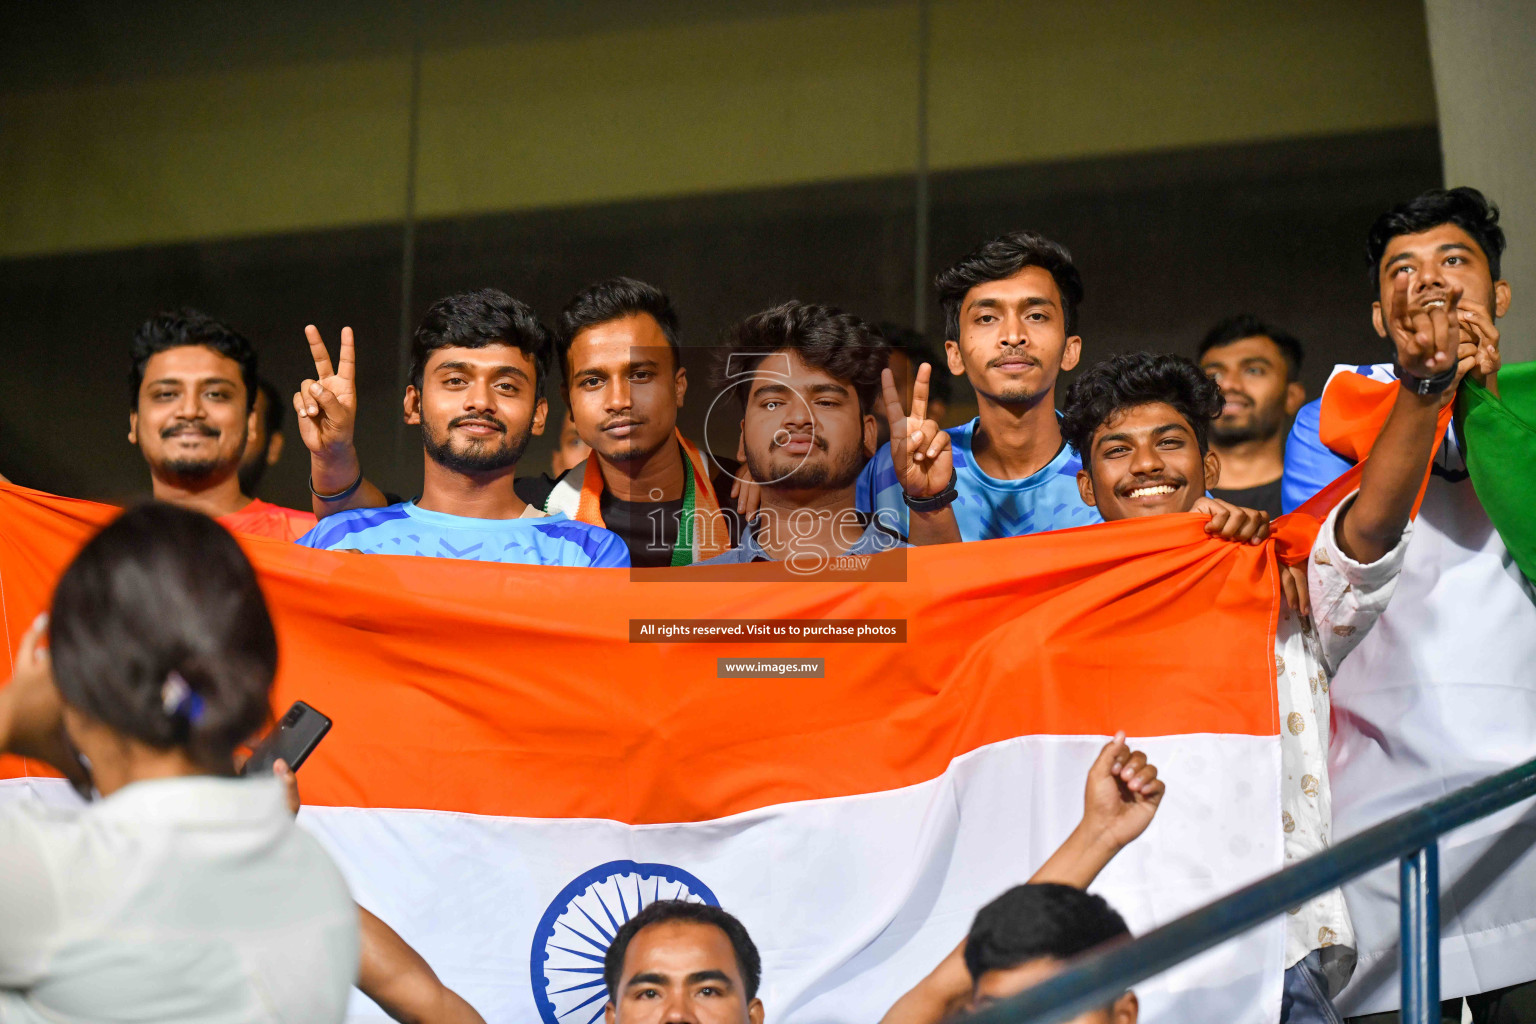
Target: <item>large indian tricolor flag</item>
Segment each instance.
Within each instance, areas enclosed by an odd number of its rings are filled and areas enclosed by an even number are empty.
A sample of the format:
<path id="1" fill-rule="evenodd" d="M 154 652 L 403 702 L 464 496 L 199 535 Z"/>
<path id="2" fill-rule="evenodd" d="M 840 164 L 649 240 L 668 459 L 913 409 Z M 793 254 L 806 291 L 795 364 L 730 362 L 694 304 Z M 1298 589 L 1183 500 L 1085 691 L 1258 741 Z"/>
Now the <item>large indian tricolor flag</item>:
<path id="1" fill-rule="evenodd" d="M 762 580 L 705 582 L 674 569 L 640 580 L 623 570 L 543 568 L 316 551 L 245 537 L 273 611 L 283 656 L 274 705 L 305 699 L 335 720 L 334 730 L 300 773 L 305 804 L 300 820 L 336 857 L 360 902 L 390 923 L 491 1022 L 590 1024 L 602 1013 L 601 957 L 617 926 L 649 901 L 674 897 L 718 903 L 742 918 L 764 954 L 763 998 L 773 1022 L 873 1022 L 956 944 L 979 906 L 1031 874 L 1077 823 L 1086 770 L 1108 735 L 1124 729 L 1160 768 L 1168 793 L 1154 825 L 1094 885 L 1140 933 L 1281 867 L 1280 762 L 1272 647 L 1279 599 L 1275 541 L 1257 548 L 1210 540 L 1191 514 L 877 556 L 888 580 L 792 580 L 764 565 Z M 1284 933 L 1278 920 L 1138 987 L 1147 1021 L 1269 1022 L 1278 1015 Z M 0 486 L 0 595 L 10 652 L 69 558 L 113 508 Z M 631 619 L 656 620 L 898 620 L 901 642 L 631 642 Z M 824 658 L 823 678 L 722 679 L 719 658 Z M 72 799 L 41 765 L 0 761 L 10 798 Z M 1305 551 L 1316 523 L 1293 516 L 1281 547 Z M 377 1019 L 379 1011 L 357 995 L 353 1019 Z"/>

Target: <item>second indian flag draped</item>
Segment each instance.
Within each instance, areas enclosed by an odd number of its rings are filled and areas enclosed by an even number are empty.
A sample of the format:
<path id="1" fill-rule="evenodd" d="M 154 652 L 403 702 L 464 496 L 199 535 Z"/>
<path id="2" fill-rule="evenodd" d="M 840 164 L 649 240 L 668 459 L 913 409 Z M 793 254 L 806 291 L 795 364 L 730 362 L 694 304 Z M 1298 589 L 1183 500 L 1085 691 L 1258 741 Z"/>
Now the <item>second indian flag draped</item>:
<path id="1" fill-rule="evenodd" d="M 688 582 L 687 571 L 641 583 L 622 570 L 577 570 L 312 551 L 258 538 L 244 538 L 274 613 L 282 655 L 275 705 L 302 698 L 335 719 L 333 731 L 304 769 L 302 819 L 339 861 L 359 902 L 393 924 L 490 1021 L 592 1024 L 603 1011 L 602 953 L 617 926 L 651 900 L 676 896 L 718 903 L 742 918 L 764 953 L 763 999 L 774 1022 L 871 1022 L 954 947 L 982 903 L 1029 876 L 1078 820 L 1085 771 L 1107 735 L 1124 729 L 1160 768 L 1169 792 L 1155 823 L 1095 885 L 1140 933 L 1281 866 L 1280 773 L 1272 643 L 1278 607 L 1274 549 L 1210 541 L 1196 516 L 1169 516 L 1029 537 L 875 556 L 905 560 L 900 582 Z M 1277 1016 L 1284 936 L 1276 922 L 1139 988 L 1147 1021 L 1267 1022 Z M 114 509 L 0 486 L 0 596 L 12 649 L 73 552 Z M 632 619 L 905 620 L 903 643 L 630 643 Z M 824 678 L 720 679 L 718 658 L 824 658 Z M 38 765 L 0 761 L 6 796 L 63 798 Z M 1303 552 L 1310 541 L 1296 518 L 1288 545 Z M 356 1020 L 378 1012 L 356 996 Z"/>

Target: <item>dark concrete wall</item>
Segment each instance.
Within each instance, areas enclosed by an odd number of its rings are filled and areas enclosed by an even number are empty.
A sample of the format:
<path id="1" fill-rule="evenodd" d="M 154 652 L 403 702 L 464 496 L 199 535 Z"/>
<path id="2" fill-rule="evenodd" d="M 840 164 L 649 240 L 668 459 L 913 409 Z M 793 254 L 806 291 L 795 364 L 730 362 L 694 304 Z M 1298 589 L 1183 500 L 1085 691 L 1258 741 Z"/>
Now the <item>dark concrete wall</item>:
<path id="1" fill-rule="evenodd" d="M 1315 393 L 1333 363 L 1374 360 L 1381 352 L 1371 330 L 1362 238 L 1372 219 L 1387 205 L 1440 182 L 1440 152 L 1433 128 L 935 175 L 932 184 L 930 267 L 936 270 L 991 233 L 1033 227 L 1068 245 L 1082 270 L 1088 292 L 1081 316 L 1087 361 L 1138 348 L 1188 352 L 1212 322 L 1235 311 L 1252 311 L 1287 326 L 1308 345 L 1307 384 Z M 382 227 L 0 262 L 0 472 L 19 482 L 77 496 L 118 499 L 147 491 L 147 473 L 126 439 L 126 346 L 138 322 L 158 307 L 193 304 L 229 321 L 258 343 L 264 374 L 288 389 L 311 372 L 301 328 L 317 322 L 333 345 L 342 324 L 354 326 L 359 337 L 360 446 L 371 476 L 409 494 L 421 477 L 418 440 L 399 428 L 401 228 Z M 684 425 L 697 431 L 707 400 L 708 348 L 733 319 L 787 298 L 834 303 L 871 319 L 909 321 L 913 304 L 913 182 L 905 177 L 423 223 L 418 225 L 412 315 L 449 292 L 494 284 L 533 304 L 549 322 L 573 290 L 599 278 L 624 272 L 669 289 L 681 312 L 694 387 Z M 306 508 L 306 461 L 289 415 L 289 455 L 271 475 L 262 496 Z M 527 456 L 530 472 L 547 466 L 548 438 Z M 938 310 L 929 301 L 931 337 L 939 334 Z"/>

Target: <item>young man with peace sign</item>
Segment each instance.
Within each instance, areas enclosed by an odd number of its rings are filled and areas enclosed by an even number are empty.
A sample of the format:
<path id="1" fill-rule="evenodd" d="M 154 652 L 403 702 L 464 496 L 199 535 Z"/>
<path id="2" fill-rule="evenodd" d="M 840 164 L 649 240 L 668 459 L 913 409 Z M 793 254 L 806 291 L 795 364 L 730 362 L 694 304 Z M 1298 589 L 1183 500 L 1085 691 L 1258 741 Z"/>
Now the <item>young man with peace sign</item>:
<path id="1" fill-rule="evenodd" d="M 550 476 L 519 475 L 514 486 L 519 498 L 547 513 L 564 513 L 573 520 L 609 529 L 626 543 L 632 567 L 686 566 L 725 550 L 739 539 L 740 521 L 730 500 L 733 491 L 747 485 L 733 477 L 737 464 L 700 449 L 678 431 L 677 420 L 688 385 L 678 337 L 678 317 L 666 293 L 645 282 L 619 276 L 593 284 L 575 295 L 560 314 L 554 342 L 572 436 L 582 454 Z M 349 509 L 383 506 L 387 498 L 361 475 L 350 431 L 356 404 L 350 376 L 351 331 L 342 331 L 342 360 L 347 372 L 331 374 L 328 353 L 313 328 L 308 328 L 318 379 L 305 382 L 295 402 L 301 417 L 317 418 L 318 432 L 305 435 L 315 461 L 315 512 L 322 517 Z M 695 531 L 678 529 L 684 520 L 706 527 Z"/>
<path id="2" fill-rule="evenodd" d="M 954 511 L 962 538 L 968 541 L 1006 537 L 1097 523 L 1101 517 L 1079 499 L 1076 488 L 1077 458 L 1063 442 L 1055 406 L 1058 375 L 1077 366 L 1083 341 L 1077 334 L 1078 307 L 1084 294 L 1081 278 L 1066 248 L 1033 232 L 1019 231 L 987 241 L 937 276 L 936 282 L 944 315 L 948 373 L 966 376 L 977 394 L 979 417 L 949 431 L 955 475 Z M 896 465 L 901 455 L 895 443 L 872 458 L 858 484 L 859 508 L 883 512 L 904 525 L 909 517 Z"/>
<path id="3" fill-rule="evenodd" d="M 925 416 L 929 371 L 919 372 L 911 415 L 904 414 L 888 364 L 889 344 L 861 319 L 827 306 L 790 302 L 747 318 L 733 328 L 721 360 L 720 386 L 732 391 L 742 410 L 742 444 L 748 471 L 760 490 L 760 507 L 736 547 L 699 565 L 781 561 L 797 572 L 818 573 L 839 556 L 872 554 L 908 544 L 891 515 L 863 513 L 855 506 L 855 482 L 876 445 L 878 392 L 883 382 L 885 410 L 900 459 L 896 468 L 911 511 L 912 543 L 935 543 L 960 539 L 949 504 L 953 497 L 949 436 Z"/>
<path id="4" fill-rule="evenodd" d="M 515 494 L 515 468 L 533 434 L 542 432 L 548 408 L 541 391 L 549 371 L 550 337 L 530 308 L 498 290 L 488 289 L 442 298 L 429 309 L 413 337 L 411 379 L 404 397 L 405 422 L 422 427 L 425 481 L 420 498 L 379 508 L 352 509 L 326 518 L 298 542 L 311 547 L 541 565 L 628 567 L 628 552 L 616 534 L 557 514 L 546 515 Z M 311 400 L 296 396 L 303 437 L 321 481 L 311 480 L 318 503 L 348 500 L 363 483 L 361 471 L 338 492 L 323 491 L 337 480 L 335 461 L 357 463 L 350 436 L 355 414 L 352 344 L 345 338 L 337 374 L 327 374 L 329 360 L 317 336 L 310 337 L 321 379 L 305 383 Z"/>

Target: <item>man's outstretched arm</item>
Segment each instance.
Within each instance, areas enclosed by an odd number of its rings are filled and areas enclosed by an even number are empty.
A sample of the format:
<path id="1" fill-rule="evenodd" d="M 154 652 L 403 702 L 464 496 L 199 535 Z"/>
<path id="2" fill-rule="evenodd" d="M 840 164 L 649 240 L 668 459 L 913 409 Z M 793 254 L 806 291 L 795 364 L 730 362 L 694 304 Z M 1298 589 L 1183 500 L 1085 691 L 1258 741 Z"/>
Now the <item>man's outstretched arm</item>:
<path id="1" fill-rule="evenodd" d="M 425 960 L 390 927 L 360 905 L 361 952 L 358 987 L 395 1020 L 407 1024 L 484 1024 L 483 1018 L 461 997 L 442 983 Z"/>
<path id="2" fill-rule="evenodd" d="M 1141 835 L 1154 817 L 1166 788 L 1143 752 L 1130 750 L 1122 732 L 1104 746 L 1089 771 L 1085 788 L 1084 815 L 1069 837 L 1027 881 L 1031 883 L 1057 883 L 1085 889 L 1122 848 Z M 901 997 L 882 1018 L 881 1024 L 938 1024 L 959 1010 L 968 999 L 973 984 L 963 957 L 965 943 L 963 939 L 928 976 Z"/>
<path id="3" fill-rule="evenodd" d="M 359 905 L 360 959 L 357 987 L 393 1019 L 404 1024 L 484 1024 L 483 1018 L 463 998 L 443 984 L 423 957 L 381 919 Z M 278 759 L 273 766 L 273 774 L 283 784 L 290 812 L 296 816 L 301 806 L 301 799 L 296 775 L 284 760 Z"/>

